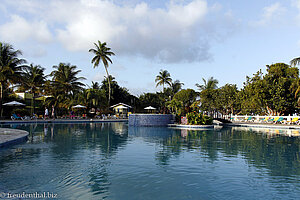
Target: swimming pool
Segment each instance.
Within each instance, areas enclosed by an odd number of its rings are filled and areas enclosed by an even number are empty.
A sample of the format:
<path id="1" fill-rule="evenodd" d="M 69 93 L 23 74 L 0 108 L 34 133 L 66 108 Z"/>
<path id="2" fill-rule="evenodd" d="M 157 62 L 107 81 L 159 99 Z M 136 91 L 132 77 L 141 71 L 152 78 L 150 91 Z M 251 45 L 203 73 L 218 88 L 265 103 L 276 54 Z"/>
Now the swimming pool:
<path id="1" fill-rule="evenodd" d="M 125 123 L 88 123 L 84 124 L 32 124 L 20 125 L 14 124 L 12 128 L 17 128 L 30 131 L 29 142 L 0 150 L 0 193 L 4 194 L 36 193 L 50 192 L 57 195 L 58 199 L 297 199 L 300 195 L 300 140 L 296 132 L 288 132 L 288 130 L 236 128 L 224 128 L 216 130 L 196 130 L 178 129 L 163 127 L 130 127 Z"/>

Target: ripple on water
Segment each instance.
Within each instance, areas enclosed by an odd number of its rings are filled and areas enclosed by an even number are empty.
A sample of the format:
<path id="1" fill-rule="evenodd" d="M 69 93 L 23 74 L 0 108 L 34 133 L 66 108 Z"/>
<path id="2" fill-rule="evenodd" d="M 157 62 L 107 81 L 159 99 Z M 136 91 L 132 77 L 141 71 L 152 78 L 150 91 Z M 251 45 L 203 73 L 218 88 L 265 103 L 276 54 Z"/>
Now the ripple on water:
<path id="1" fill-rule="evenodd" d="M 299 139 L 279 137 L 271 138 L 245 130 L 239 132 L 232 129 L 220 130 L 216 133 L 212 131 L 202 132 L 193 132 L 191 136 L 181 137 L 181 133 L 167 129 L 150 129 L 159 133 L 147 134 L 147 129 L 143 128 L 144 134 L 140 134 L 137 127 L 135 135 L 117 135 L 107 123 L 101 127 L 87 125 L 53 125 L 54 133 L 53 138 L 39 136 L 31 142 L 16 146 L 6 151 L 0 151 L 0 189 L 12 192 L 23 190 L 28 191 L 52 191 L 58 194 L 60 199 L 167 199 L 296 199 L 300 196 L 299 147 Z M 45 127 L 37 125 L 37 132 Z"/>

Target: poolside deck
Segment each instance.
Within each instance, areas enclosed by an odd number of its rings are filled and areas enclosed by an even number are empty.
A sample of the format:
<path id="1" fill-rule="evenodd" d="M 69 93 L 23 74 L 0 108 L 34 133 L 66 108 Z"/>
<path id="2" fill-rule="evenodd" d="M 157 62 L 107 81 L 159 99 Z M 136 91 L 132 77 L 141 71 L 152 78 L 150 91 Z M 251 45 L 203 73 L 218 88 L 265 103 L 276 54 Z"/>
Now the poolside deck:
<path id="1" fill-rule="evenodd" d="M 234 122 L 230 123 L 215 123 L 212 125 L 190 125 L 172 124 L 167 125 L 170 127 L 177 128 L 196 129 L 210 129 L 217 128 L 221 126 L 226 127 L 244 127 L 261 128 L 265 128 L 284 129 L 295 129 L 300 130 L 300 125 L 279 124 L 269 123 L 263 123 L 245 122 Z"/>
<path id="2" fill-rule="evenodd" d="M 0 128 L 0 148 L 5 147 L 19 143 L 21 143 L 27 140 L 27 136 L 30 134 L 27 131 L 15 129 L 4 128 Z"/>
<path id="3" fill-rule="evenodd" d="M 231 123 L 222 124 L 223 126 L 227 126 L 242 127 L 253 127 L 268 128 L 272 128 L 289 129 L 300 129 L 300 125 L 296 125 L 282 124 L 267 123 L 263 123 L 247 122 L 235 122 Z"/>

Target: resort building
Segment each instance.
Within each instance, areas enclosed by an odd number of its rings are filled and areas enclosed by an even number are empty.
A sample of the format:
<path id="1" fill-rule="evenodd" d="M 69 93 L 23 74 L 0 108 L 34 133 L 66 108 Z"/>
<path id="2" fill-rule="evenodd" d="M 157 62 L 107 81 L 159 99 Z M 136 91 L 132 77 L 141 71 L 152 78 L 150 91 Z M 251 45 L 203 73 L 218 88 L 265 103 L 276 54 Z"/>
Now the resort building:
<path id="1" fill-rule="evenodd" d="M 122 103 L 117 103 L 119 104 L 116 104 L 110 107 L 111 108 L 113 109 L 116 115 L 122 116 L 122 115 L 126 116 L 131 113 L 129 111 L 132 107 L 126 104 Z"/>

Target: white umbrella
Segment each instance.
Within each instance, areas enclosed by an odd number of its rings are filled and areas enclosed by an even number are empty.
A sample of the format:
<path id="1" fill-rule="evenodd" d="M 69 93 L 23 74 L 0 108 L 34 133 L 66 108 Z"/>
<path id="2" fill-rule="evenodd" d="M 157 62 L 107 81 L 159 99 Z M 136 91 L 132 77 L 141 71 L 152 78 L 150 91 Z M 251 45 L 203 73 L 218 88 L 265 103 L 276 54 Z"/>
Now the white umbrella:
<path id="1" fill-rule="evenodd" d="M 147 106 L 149 107 L 145 107 L 144 109 L 149 110 L 153 110 L 157 109 L 151 106 Z"/>
<path id="2" fill-rule="evenodd" d="M 71 107 L 73 108 L 86 108 L 86 106 L 78 105 L 74 106 Z"/>
<path id="3" fill-rule="evenodd" d="M 9 106 L 24 106 L 25 104 L 15 101 L 10 101 L 12 102 L 5 103 L 2 105 Z"/>

